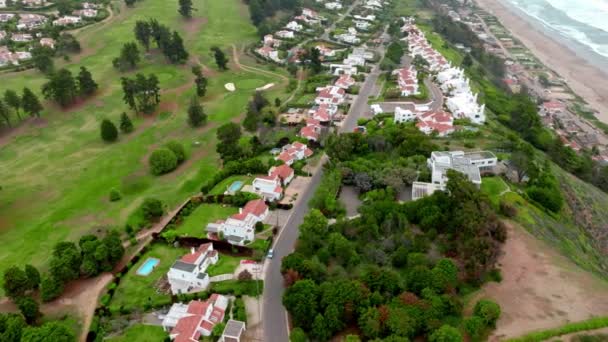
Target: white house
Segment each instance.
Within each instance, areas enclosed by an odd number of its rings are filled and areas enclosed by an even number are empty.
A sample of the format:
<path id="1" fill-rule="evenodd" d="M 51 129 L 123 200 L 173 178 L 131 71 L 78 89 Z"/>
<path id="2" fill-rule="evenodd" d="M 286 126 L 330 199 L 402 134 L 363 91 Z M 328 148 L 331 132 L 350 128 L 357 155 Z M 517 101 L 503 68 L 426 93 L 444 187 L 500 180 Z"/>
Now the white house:
<path id="1" fill-rule="evenodd" d="M 6 38 L 7 36 L 7 35 L 6 31 L 2 30 L 0 30 L 0 41 Z"/>
<path id="2" fill-rule="evenodd" d="M 40 41 L 40 45 L 43 46 L 50 47 L 48 48 L 54 49 L 55 47 L 55 40 L 51 38 L 41 38 Z"/>
<path id="3" fill-rule="evenodd" d="M 354 34 L 350 32 L 346 32 L 348 33 L 339 34 L 335 36 L 335 39 L 349 44 L 358 44 L 360 41 L 361 40 L 357 37 L 356 33 Z"/>
<path id="4" fill-rule="evenodd" d="M 13 33 L 11 37 L 11 40 L 15 42 L 29 42 L 33 40 L 33 36 L 30 34 L 25 34 Z"/>
<path id="5" fill-rule="evenodd" d="M 298 32 L 302 30 L 303 30 L 303 26 L 295 21 L 290 21 L 286 26 L 287 29 Z"/>
<path id="6" fill-rule="evenodd" d="M 417 118 L 416 114 L 412 111 L 408 109 L 405 109 L 400 107 L 396 107 L 395 109 L 394 118 L 394 122 L 397 123 L 402 123 L 406 122 L 413 121 Z"/>
<path id="7" fill-rule="evenodd" d="M 358 29 L 365 30 L 370 29 L 368 28 L 372 25 L 367 21 L 359 20 L 355 20 L 354 23 L 356 28 Z"/>
<path id="8" fill-rule="evenodd" d="M 346 98 L 346 93 L 344 89 L 337 86 L 329 85 L 329 86 L 317 88 L 318 93 L 315 99 L 315 103 L 319 105 L 325 104 L 329 105 L 333 105 L 337 106 L 345 102 Z"/>
<path id="9" fill-rule="evenodd" d="M 313 151 L 307 147 L 308 146 L 299 142 L 294 142 L 296 143 L 286 145 L 282 147 L 282 152 L 274 159 L 283 161 L 287 165 L 291 165 L 295 162 L 310 157 L 313 153 Z"/>
<path id="10" fill-rule="evenodd" d="M 299 133 L 300 137 L 304 138 L 310 141 L 318 141 L 321 130 L 322 129 L 320 121 L 313 118 L 308 118 L 306 121 L 306 126 L 305 126 L 301 128 Z"/>
<path id="11" fill-rule="evenodd" d="M 245 330 L 246 330 L 246 326 L 244 322 L 230 319 L 227 323 L 221 336 L 217 342 L 241 342 L 241 337 Z"/>
<path id="12" fill-rule="evenodd" d="M 0 13 L 0 22 L 7 22 L 11 20 L 15 17 L 15 14 L 11 13 Z"/>
<path id="13" fill-rule="evenodd" d="M 282 165 L 273 167 L 269 170 L 268 174 L 269 175 L 255 178 L 252 184 L 254 191 L 261 196 L 267 201 L 271 202 L 272 201 L 280 200 L 283 195 L 283 187 L 289 184 L 293 179 L 295 174 L 293 169 L 284 163 Z"/>
<path id="14" fill-rule="evenodd" d="M 229 243 L 242 246 L 250 242 L 254 242 L 255 226 L 256 223 L 264 220 L 268 213 L 268 207 L 262 199 L 249 201 L 244 208 L 239 209 L 239 213 L 231 216 L 224 221 L 218 221 L 207 225 L 206 229 L 208 233 L 218 236 L 222 234 Z"/>
<path id="15" fill-rule="evenodd" d="M 51 23 L 55 26 L 63 26 L 74 25 L 82 22 L 82 21 L 81 17 L 73 16 L 64 16 L 57 19 L 55 20 Z"/>
<path id="16" fill-rule="evenodd" d="M 453 120 L 453 116 L 449 113 L 440 111 L 436 112 L 427 112 L 417 116 L 418 120 L 416 125 L 419 130 L 426 134 L 432 134 L 433 132 L 437 132 L 438 136 L 444 137 L 454 132 Z"/>
<path id="17" fill-rule="evenodd" d="M 256 52 L 265 58 L 274 61 L 278 63 L 282 63 L 283 61 L 279 58 L 279 54 L 278 50 L 276 50 L 269 46 L 264 46 L 256 50 Z"/>
<path id="18" fill-rule="evenodd" d="M 302 8 L 302 15 L 307 17 L 311 19 L 317 19 L 319 18 L 319 14 L 315 11 L 311 9 L 307 8 Z"/>
<path id="19" fill-rule="evenodd" d="M 167 314 L 163 316 L 162 326 L 165 331 L 168 332 L 171 339 L 177 342 L 198 341 L 201 336 L 210 336 L 215 325 L 222 322 L 229 303 L 229 299 L 223 295 L 213 294 L 205 301 L 192 301 L 188 304 L 178 303 L 173 304 Z"/>
<path id="20" fill-rule="evenodd" d="M 473 94 L 469 92 L 464 93 L 460 93 L 447 98 L 446 105 L 448 109 L 452 112 L 455 117 L 460 118 L 467 118 L 476 124 L 483 124 L 485 121 L 485 104 L 480 106 L 477 102 L 477 94 Z"/>
<path id="21" fill-rule="evenodd" d="M 6 5 L 6 0 L 0 0 L 0 8 L 6 8 L 7 4 Z"/>
<path id="22" fill-rule="evenodd" d="M 200 245 L 196 251 L 193 247 L 190 253 L 183 256 L 172 265 L 167 274 L 167 277 L 171 287 L 171 292 L 175 295 L 185 293 L 196 292 L 204 290 L 209 286 L 209 277 L 205 272 L 209 265 L 217 263 L 218 259 L 218 253 L 213 248 L 212 242 Z"/>
<path id="23" fill-rule="evenodd" d="M 321 45 L 317 45 L 316 48 L 320 53 L 322 56 L 327 57 L 334 57 L 336 53 L 334 49 L 329 48 L 324 45 L 320 44 Z"/>
<path id="24" fill-rule="evenodd" d="M 330 70 L 332 74 L 337 76 L 340 75 L 357 75 L 358 71 L 357 66 L 353 65 L 345 64 L 330 64 Z"/>
<path id="25" fill-rule="evenodd" d="M 454 170 L 462 173 L 475 185 L 480 186 L 482 181 L 481 178 L 481 173 L 486 172 L 491 172 L 497 164 L 497 158 L 492 152 L 486 151 L 473 152 L 453 151 L 433 151 L 431 156 L 427 161 L 427 165 L 431 170 L 432 183 L 426 183 L 418 182 L 413 186 L 412 193 L 412 198 L 415 200 L 431 194 L 437 190 L 444 190 L 448 180 L 447 174 L 448 170 Z"/>
<path id="26" fill-rule="evenodd" d="M 292 39 L 295 37 L 294 32 L 286 30 L 282 30 L 277 32 L 276 31 L 276 36 L 280 38 L 287 39 Z"/>
<path id="27" fill-rule="evenodd" d="M 17 29 L 22 30 L 27 29 L 27 30 L 39 28 L 39 27 L 43 26 L 47 19 L 45 16 L 37 14 L 25 14 L 21 13 L 23 14 L 19 14 L 19 20 L 17 25 Z"/>
<path id="28" fill-rule="evenodd" d="M 329 2 L 324 4 L 325 8 L 331 10 L 341 10 L 343 6 L 342 5 L 341 3 L 337 2 Z"/>
<path id="29" fill-rule="evenodd" d="M 95 9 L 84 9 L 80 10 L 76 10 L 71 13 L 75 16 L 89 18 L 96 18 L 98 13 L 99 12 Z"/>
<path id="30" fill-rule="evenodd" d="M 360 20 L 371 21 L 369 22 L 375 21 L 376 17 L 375 15 L 370 15 L 372 14 L 364 16 L 359 15 L 355 15 L 352 17 L 356 20 Z"/>
<path id="31" fill-rule="evenodd" d="M 343 64 L 345 64 L 357 66 L 365 66 L 365 64 L 366 62 L 364 57 L 352 54 L 349 54 L 349 56 L 343 60 Z"/>
<path id="32" fill-rule="evenodd" d="M 418 82 L 416 69 L 412 65 L 408 68 L 404 68 L 395 70 L 392 73 L 397 75 L 397 81 L 399 88 L 401 96 L 408 97 L 406 96 L 416 95 L 420 93 Z"/>

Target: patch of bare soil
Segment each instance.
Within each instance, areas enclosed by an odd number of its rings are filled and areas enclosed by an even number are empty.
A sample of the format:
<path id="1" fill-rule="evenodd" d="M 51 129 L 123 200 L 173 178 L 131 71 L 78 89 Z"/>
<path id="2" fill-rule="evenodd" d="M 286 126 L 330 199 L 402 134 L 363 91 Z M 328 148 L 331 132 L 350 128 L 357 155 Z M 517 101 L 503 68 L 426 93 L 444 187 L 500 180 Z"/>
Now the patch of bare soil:
<path id="1" fill-rule="evenodd" d="M 500 304 L 502 311 L 501 317 L 497 324 L 497 328 L 489 340 L 498 341 L 522 335 L 528 332 L 558 327 L 569 322 L 579 321 L 608 313 L 608 283 L 580 269 L 568 259 L 554 250 L 542 241 L 536 239 L 521 227 L 511 223 L 508 227 L 508 238 L 504 246 L 503 254 L 499 259 L 503 280 L 499 283 L 489 283 L 473 298 L 472 303 L 481 298 L 491 298 Z"/>

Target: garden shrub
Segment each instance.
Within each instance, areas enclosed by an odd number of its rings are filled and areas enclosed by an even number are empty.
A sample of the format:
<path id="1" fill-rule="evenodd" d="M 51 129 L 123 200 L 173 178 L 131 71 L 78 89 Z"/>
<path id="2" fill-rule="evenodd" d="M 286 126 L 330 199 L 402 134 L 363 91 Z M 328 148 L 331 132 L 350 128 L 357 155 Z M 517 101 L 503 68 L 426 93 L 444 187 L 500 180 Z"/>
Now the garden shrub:
<path id="1" fill-rule="evenodd" d="M 109 199 L 112 203 L 113 202 L 120 200 L 122 197 L 120 193 L 117 189 L 113 188 L 110 191 L 109 195 Z"/>
<path id="2" fill-rule="evenodd" d="M 153 198 L 146 198 L 141 206 L 142 213 L 145 219 L 149 221 L 159 218 L 163 215 L 164 212 L 162 204 L 160 200 Z"/>
<path id="3" fill-rule="evenodd" d="M 186 154 L 184 146 L 180 143 L 176 141 L 170 141 L 165 145 L 167 149 L 171 150 L 175 155 L 177 159 L 177 163 L 179 164 L 186 160 Z"/>
<path id="4" fill-rule="evenodd" d="M 178 158 L 175 153 L 171 150 L 167 148 L 161 148 L 154 151 L 151 155 L 149 159 L 149 163 L 151 170 L 154 175 L 161 175 L 175 170 L 178 164 Z"/>

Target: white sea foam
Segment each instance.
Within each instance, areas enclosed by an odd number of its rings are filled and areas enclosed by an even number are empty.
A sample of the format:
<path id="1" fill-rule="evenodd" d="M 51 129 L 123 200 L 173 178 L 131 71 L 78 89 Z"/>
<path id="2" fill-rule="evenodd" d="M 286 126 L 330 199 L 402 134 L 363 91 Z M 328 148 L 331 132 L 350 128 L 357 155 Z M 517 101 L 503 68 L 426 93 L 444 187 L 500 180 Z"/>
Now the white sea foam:
<path id="1" fill-rule="evenodd" d="M 559 33 L 563 36 L 586 46 L 597 54 L 602 56 L 608 58 L 608 0 L 508 0 L 514 5 L 520 8 L 523 12 L 537 20 L 547 27 Z"/>

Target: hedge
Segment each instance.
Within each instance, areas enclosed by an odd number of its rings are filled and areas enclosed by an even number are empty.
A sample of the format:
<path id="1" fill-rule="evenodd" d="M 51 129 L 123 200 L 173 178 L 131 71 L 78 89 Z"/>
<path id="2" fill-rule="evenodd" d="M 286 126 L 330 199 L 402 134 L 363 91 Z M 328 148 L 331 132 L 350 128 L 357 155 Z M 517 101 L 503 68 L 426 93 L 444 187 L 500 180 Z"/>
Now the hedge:
<path id="1" fill-rule="evenodd" d="M 608 327 L 608 316 L 596 317 L 588 320 L 577 322 L 569 323 L 560 327 L 542 331 L 533 332 L 518 338 L 510 339 L 506 342 L 529 342 L 544 341 L 553 337 L 554 337 L 577 332 L 593 330 Z"/>

